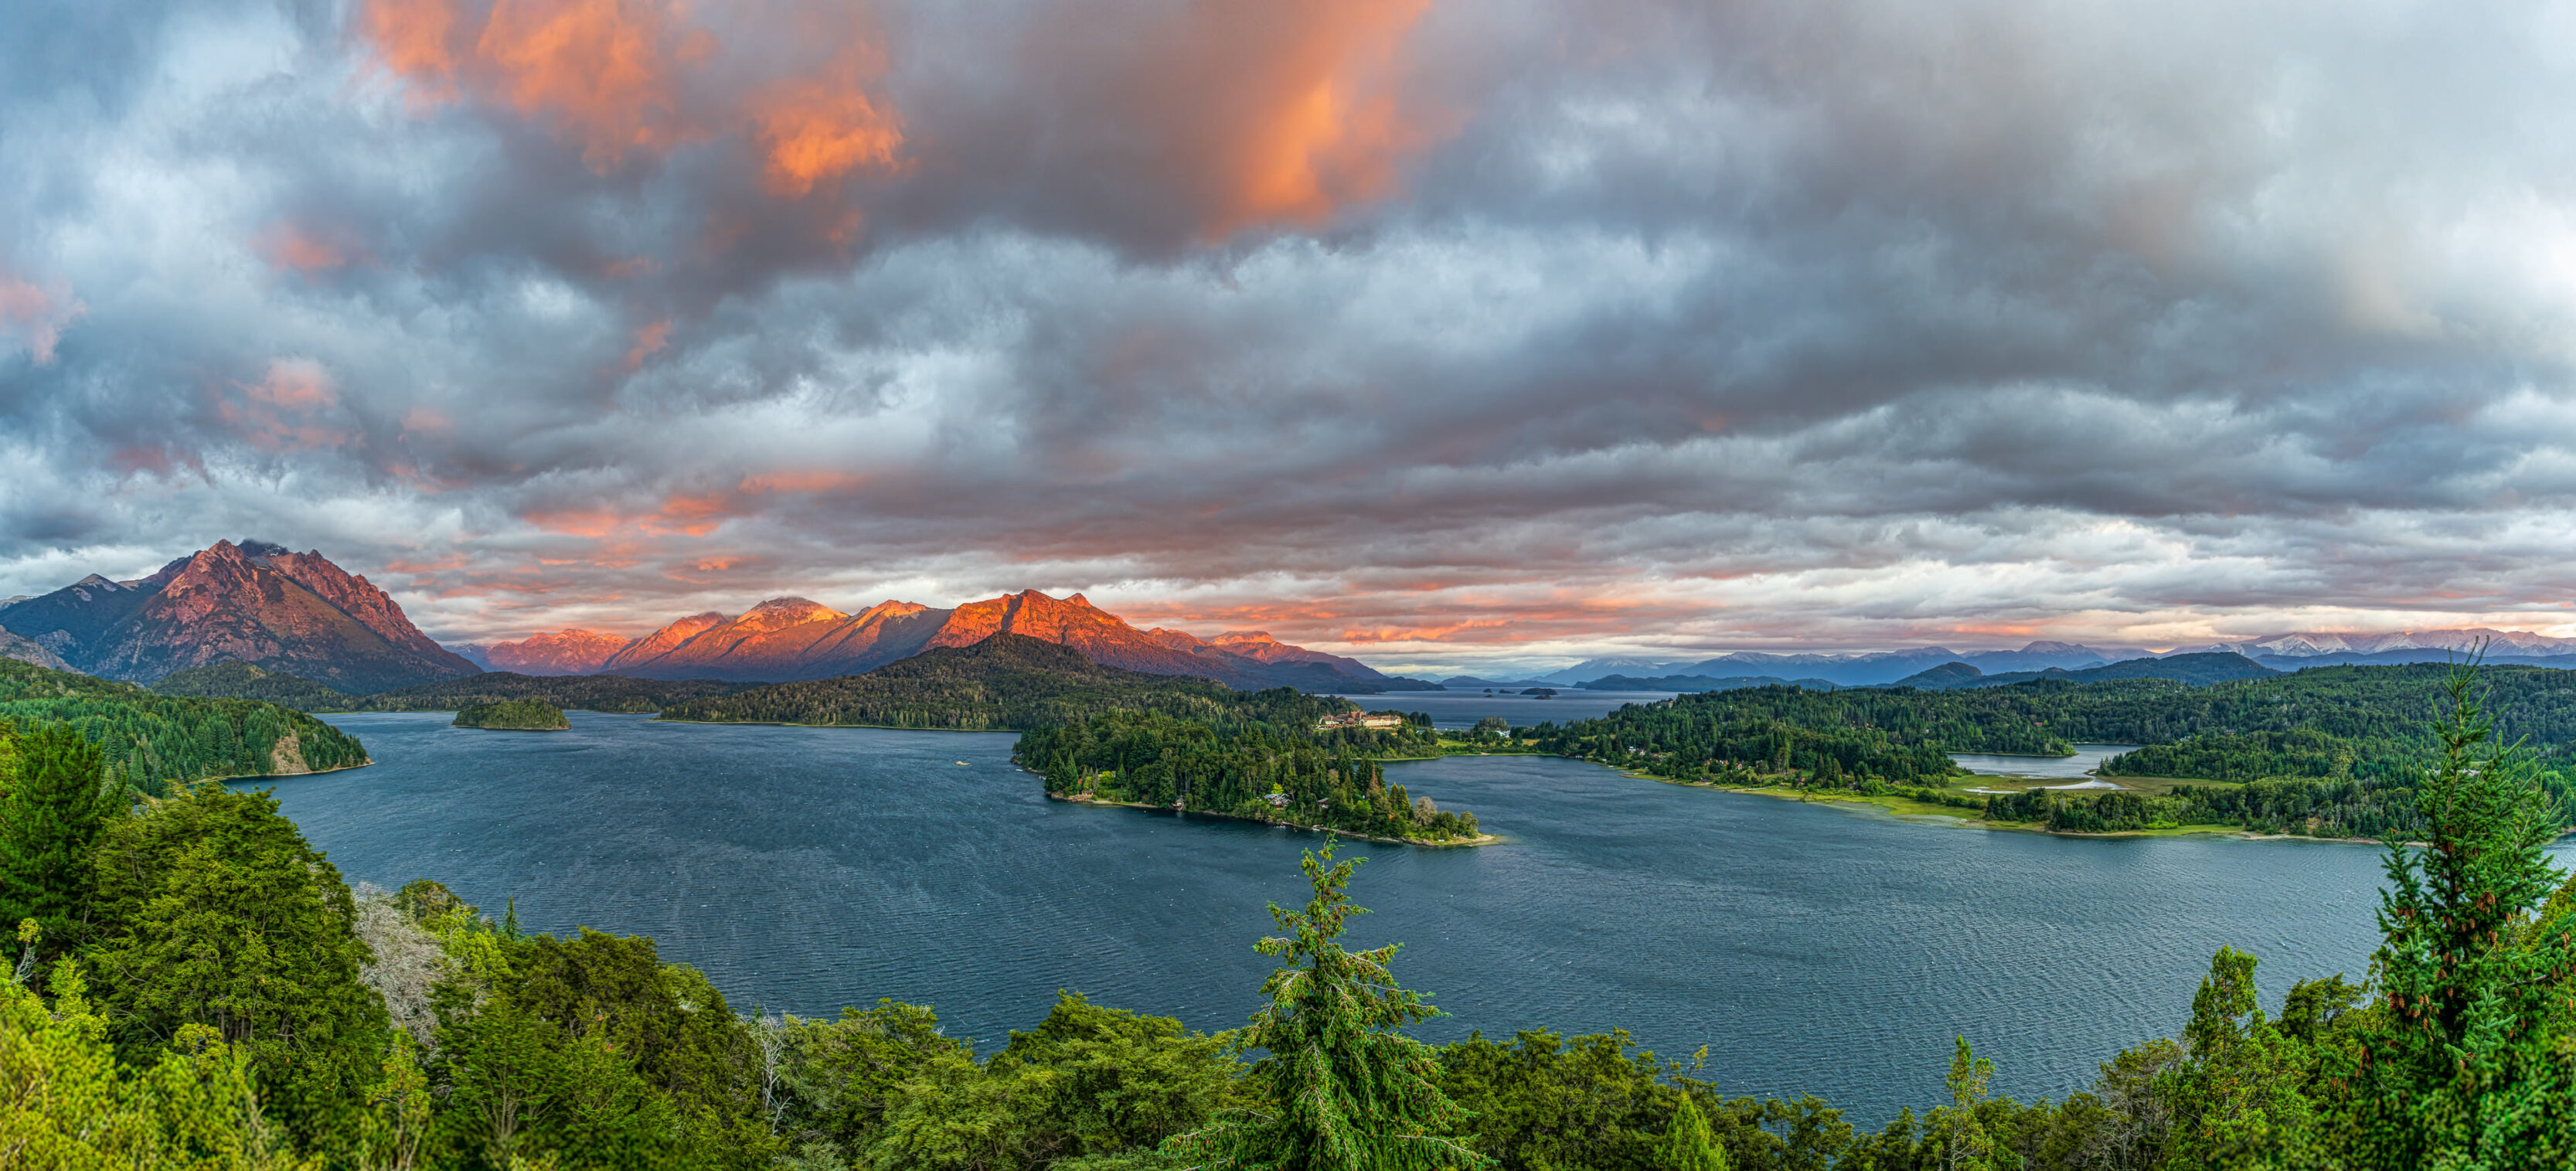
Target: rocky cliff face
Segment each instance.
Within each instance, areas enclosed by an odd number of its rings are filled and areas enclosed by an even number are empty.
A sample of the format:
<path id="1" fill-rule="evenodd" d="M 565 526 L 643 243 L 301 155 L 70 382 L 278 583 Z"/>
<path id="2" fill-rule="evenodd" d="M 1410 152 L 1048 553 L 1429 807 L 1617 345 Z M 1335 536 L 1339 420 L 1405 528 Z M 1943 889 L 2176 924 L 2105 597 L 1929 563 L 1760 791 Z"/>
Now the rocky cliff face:
<path id="1" fill-rule="evenodd" d="M 489 669 L 529 675 L 583 675 L 601 672 L 605 664 L 635 641 L 627 638 L 603 632 L 570 628 L 549 634 L 538 634 L 521 641 L 495 644 L 483 649 L 483 660 Z"/>
<path id="2" fill-rule="evenodd" d="M 316 552 L 298 554 L 259 542 L 220 542 L 145 579 L 120 583 L 94 577 L 0 610 L 0 622 L 50 649 L 82 672 L 149 683 L 179 669 L 234 661 L 255 663 L 352 692 L 366 692 L 476 673 L 476 666 L 444 650 L 414 627 L 394 601 L 363 578 L 349 575 Z"/>
<path id="3" fill-rule="evenodd" d="M 1070 647 L 1095 663 L 1155 674 L 1199 676 L 1244 689 L 1286 685 L 1321 688 L 1385 678 L 1356 661 L 1304 650 L 1257 633 L 1235 632 L 1209 643 L 1177 630 L 1140 630 L 1077 594 L 1063 600 L 1032 590 L 945 609 L 892 600 L 849 615 L 800 598 L 775 598 L 734 619 L 715 614 L 694 615 L 635 642 L 599 666 L 601 671 L 649 678 L 779 682 L 821 679 L 861 673 L 937 648 L 971 646 L 1002 632 Z M 494 647 L 496 666 L 503 647 Z"/>

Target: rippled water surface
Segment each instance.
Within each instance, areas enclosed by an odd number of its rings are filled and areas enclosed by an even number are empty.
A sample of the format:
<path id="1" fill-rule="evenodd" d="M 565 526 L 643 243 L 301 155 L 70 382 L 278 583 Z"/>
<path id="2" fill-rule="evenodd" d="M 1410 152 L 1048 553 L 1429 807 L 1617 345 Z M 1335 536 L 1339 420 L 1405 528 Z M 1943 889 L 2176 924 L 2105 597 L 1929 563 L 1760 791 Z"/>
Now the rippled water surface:
<path id="1" fill-rule="evenodd" d="M 1971 772 L 1990 775 L 2031 778 L 2063 778 L 2081 780 L 2108 758 L 2134 750 L 2135 746 L 2082 744 L 2072 746 L 2075 754 L 2064 757 L 2044 757 L 1965 753 L 1952 753 L 1950 759 Z"/>
<path id="2" fill-rule="evenodd" d="M 1416 793 L 1475 810 L 1508 844 L 1450 851 L 1363 843 L 1355 943 L 1407 942 L 1398 972 L 1454 1015 L 1422 1029 L 1432 1039 L 1537 1027 L 1572 1033 L 1623 1027 L 1666 1056 L 1710 1048 L 1710 1070 L 1728 1092 L 1823 1094 L 1868 1123 L 1936 1099 L 1955 1033 L 1998 1060 L 1998 1089 L 2026 1098 L 2079 1088 L 2116 1048 L 2177 1029 L 2210 953 L 2222 943 L 2258 953 L 2268 1008 L 2298 975 L 2364 972 L 2378 859 L 2369 847 L 2204 839 L 2080 840 L 1914 824 L 1825 805 L 1669 786 L 1562 759 L 1487 756 L 1398 765 L 1391 774 Z M 1060 986 L 1212 1031 L 1241 1023 L 1268 966 L 1250 945 L 1270 925 L 1262 904 L 1301 896 L 1295 856 L 1318 837 L 1240 823 L 1046 802 L 1033 777 L 1009 765 L 1010 735 L 690 725 L 573 712 L 570 733 L 451 730 L 442 714 L 329 716 L 364 740 L 378 766 L 274 783 L 283 806 L 353 882 L 436 877 L 496 914 L 511 894 L 531 929 L 564 931 L 577 924 L 656 937 L 666 957 L 702 966 L 736 1003 L 814 1015 L 887 997 L 936 1004 L 953 1033 L 991 1041 L 1040 1019 Z"/>

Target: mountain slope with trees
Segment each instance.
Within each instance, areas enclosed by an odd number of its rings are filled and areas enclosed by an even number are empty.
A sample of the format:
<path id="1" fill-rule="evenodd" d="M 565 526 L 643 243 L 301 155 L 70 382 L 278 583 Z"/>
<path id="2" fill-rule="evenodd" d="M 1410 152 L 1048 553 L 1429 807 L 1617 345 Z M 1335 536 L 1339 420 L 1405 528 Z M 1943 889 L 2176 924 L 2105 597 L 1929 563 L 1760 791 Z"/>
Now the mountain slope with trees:
<path id="1" fill-rule="evenodd" d="M 256 701 L 163 696 L 131 684 L 43 668 L 0 658 L 0 719 L 27 726 L 62 722 L 101 747 L 108 767 L 127 783 L 148 794 L 164 793 L 179 784 L 200 779 L 298 774 L 367 764 L 365 748 L 354 738 L 299 711 Z"/>
<path id="2" fill-rule="evenodd" d="M 1132 671 L 1095 662 L 1075 647 L 1003 631 L 962 646 L 934 649 L 861 675 L 773 685 L 675 703 L 664 709 L 662 719 L 707 722 L 785 723 L 967 730 L 1026 730 L 1110 711 L 1152 711 L 1183 718 L 1258 718 L 1310 725 L 1323 715 L 1352 709 L 1348 701 L 1278 688 L 1257 692 L 1239 692 L 1213 680 Z"/>

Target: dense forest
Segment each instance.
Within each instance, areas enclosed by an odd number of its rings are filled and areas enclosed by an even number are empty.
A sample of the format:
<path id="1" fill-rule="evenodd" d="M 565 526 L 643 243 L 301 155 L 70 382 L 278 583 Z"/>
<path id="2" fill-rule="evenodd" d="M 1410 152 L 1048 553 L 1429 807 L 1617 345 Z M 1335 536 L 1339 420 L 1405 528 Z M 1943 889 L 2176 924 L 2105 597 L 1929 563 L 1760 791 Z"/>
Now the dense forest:
<path id="1" fill-rule="evenodd" d="M 676 701 L 737 692 L 753 685 L 706 680 L 666 681 L 609 675 L 533 676 L 507 672 L 488 672 L 365 695 L 349 695 L 308 680 L 245 663 L 233 662 L 175 672 L 153 686 L 161 694 L 251 699 L 319 713 L 453 711 L 473 705 L 523 700 L 542 702 L 561 709 L 649 715 Z"/>
<path id="2" fill-rule="evenodd" d="M 163 794 L 176 784 L 194 780 L 329 770 L 367 763 L 366 752 L 357 740 L 300 712 L 256 701 L 163 696 L 131 684 L 46 669 L 11 659 L 0 659 L 0 719 L 23 725 L 60 722 L 71 725 L 102 748 L 108 767 L 125 783 L 146 794 Z"/>
<path id="3" fill-rule="evenodd" d="M 934 649 L 864 674 L 814 681 L 759 686 L 731 694 L 674 703 L 661 713 L 666 720 L 868 726 L 954 730 L 1024 730 L 1114 711 L 1153 711 L 1180 717 L 1225 720 L 1249 718 L 1310 724 L 1323 715 L 1351 709 L 1347 700 L 1308 695 L 1286 687 L 1242 693 L 1210 680 L 1142 673 L 1097 664 L 1069 646 L 1002 632 L 968 646 Z"/>
<path id="4" fill-rule="evenodd" d="M 1948 752 L 2066 754 L 2071 743 L 2129 743 L 2149 746 L 2105 761 L 2104 775 L 2230 783 L 2178 785 L 2162 796 L 2126 794 L 2106 806 L 2089 797 L 2024 794 L 1986 802 L 1990 820 L 2027 822 L 2069 832 L 2104 832 L 2190 824 L 2228 825 L 2269 832 L 2357 838 L 2406 831 L 2419 820 L 2412 790 L 2440 748 L 2423 723 L 2442 698 L 2452 667 L 2425 665 L 2318 667 L 2286 675 L 2197 686 L 2151 678 L 2082 683 L 2045 680 L 1974 690 L 1764 688 L 1698 695 L 1627 707 L 1598 719 L 1532 729 L 1530 735 L 1546 749 L 1667 777 L 1745 783 L 1788 781 L 1804 787 L 1875 793 L 1932 785 L 1952 773 Z M 2524 665 L 2482 669 L 2478 682 L 2501 735 L 2528 741 L 2546 790 L 2562 798 L 2572 791 L 2556 766 L 2576 745 L 2576 672 Z"/>
<path id="5" fill-rule="evenodd" d="M 1253 945 L 1277 962 L 1246 1025 L 1212 1035 L 1063 992 L 1047 1017 L 984 1053 L 945 1033 L 931 1007 L 883 1001 L 824 1020 L 743 1013 L 695 969 L 663 960 L 649 937 L 532 935 L 423 879 L 392 893 L 350 887 L 265 794 L 198 785 L 158 802 L 132 804 L 97 747 L 65 724 L 0 734 L 0 918 L 17 923 L 21 954 L 0 996 L 0 1156 L 30 1171 L 97 1167 L 519 1169 L 700 1168 L 903 1171 L 1434 1171 L 2214 1171 L 2221 1168 L 2558 1168 L 2576 1146 L 2576 1032 L 2576 889 L 2542 851 L 2554 822 L 2533 761 L 2502 750 L 2464 687 L 2421 784 L 2427 845 L 2388 847 L 2389 884 L 2368 985 L 2336 975 L 2298 981 L 2272 1012 L 2257 1003 L 2255 956 L 2221 947 L 2174 1033 L 2108 1056 L 2090 1085 L 2028 1105 L 1990 1093 L 1994 1065 L 1959 1037 L 1934 1102 L 1867 1131 L 1823 1101 L 1723 1097 L 1724 1070 L 1642 1052 L 1624 1033 L 1571 1037 L 1533 1030 L 1432 1048 L 1406 1031 L 1436 1011 L 1397 977 L 1398 946 L 1345 949 L 1356 861 L 1308 854 L 1306 904 L 1271 908 L 1277 932 Z"/>
<path id="6" fill-rule="evenodd" d="M 507 730 L 567 730 L 570 725 L 562 710 L 538 700 L 505 700 L 489 703 L 471 705 L 460 709 L 451 724 L 456 727 Z"/>
<path id="7" fill-rule="evenodd" d="M 1339 831 L 1381 838 L 1433 843 L 1473 840 L 1480 836 L 1473 813 L 1439 809 L 1431 799 L 1411 797 L 1401 785 L 1388 784 L 1378 761 L 1386 756 L 1437 755 L 1438 741 L 1426 717 L 1411 717 L 1403 729 L 1340 729 L 1319 734 L 1303 716 L 1284 721 L 1183 719 L 1153 711 L 1113 711 L 1034 729 L 1021 737 L 1014 750 L 1017 762 L 1041 776 L 1050 795 L 1072 799 L 1111 800 Z"/>

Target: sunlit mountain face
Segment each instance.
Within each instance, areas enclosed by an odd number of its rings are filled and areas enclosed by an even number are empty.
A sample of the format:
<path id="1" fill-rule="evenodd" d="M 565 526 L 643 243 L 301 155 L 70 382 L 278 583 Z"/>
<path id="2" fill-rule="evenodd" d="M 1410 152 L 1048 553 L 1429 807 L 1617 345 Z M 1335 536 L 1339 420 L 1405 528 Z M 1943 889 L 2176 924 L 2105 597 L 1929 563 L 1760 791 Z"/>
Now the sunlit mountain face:
<path id="1" fill-rule="evenodd" d="M 547 665 L 674 650 L 762 599 L 808 599 L 854 638 L 883 600 L 943 613 L 1025 592 L 1082 597 L 1140 631 L 1249 632 L 1399 674 L 1521 680 L 1594 663 L 1673 669 L 1732 654 L 2194 650 L 2367 655 L 2431 646 L 2412 631 L 2571 637 L 2570 502 L 2576 27 L 2547 9 L 2331 4 L 1752 3 L 1135 0 L 978 5 L 802 0 L 373 0 L 102 5 L 25 0 L 0 51 L 0 597 L 133 581 L 242 532 L 322 551 L 398 604 L 423 640 L 476 647 L 577 630 L 527 654 Z M 391 674 L 455 669 L 402 633 L 348 631 Z M 902 643 L 923 619 L 885 612 L 868 628 Z M 130 670 L 160 670 L 177 650 L 135 644 Z"/>

